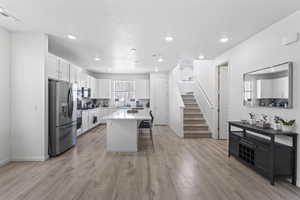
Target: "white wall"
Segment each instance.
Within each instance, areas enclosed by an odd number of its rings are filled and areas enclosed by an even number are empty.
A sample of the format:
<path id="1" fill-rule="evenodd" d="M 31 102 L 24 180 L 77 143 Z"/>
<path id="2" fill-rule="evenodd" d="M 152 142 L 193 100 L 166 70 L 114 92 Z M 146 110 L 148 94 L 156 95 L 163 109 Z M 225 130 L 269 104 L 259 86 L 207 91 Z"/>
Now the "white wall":
<path id="1" fill-rule="evenodd" d="M 217 108 L 218 103 L 217 94 L 217 68 L 214 60 L 195 60 L 194 63 L 194 76 L 195 84 L 200 84 L 200 85 L 207 95 L 209 99 L 209 100 L 212 104 L 212 108 L 207 108 L 208 104 L 204 103 L 200 106 L 200 110 L 201 108 L 204 112 L 206 109 L 209 114 L 205 116 L 209 126 L 213 138 L 218 138 L 218 133 Z M 201 92 L 200 96 L 204 97 L 202 93 Z M 201 100 L 201 98 L 198 98 L 198 100 Z M 197 103 L 201 104 L 201 101 Z M 203 99 L 202 100 L 202 102 L 205 102 Z M 205 106 L 207 107 L 202 107 Z"/>
<path id="2" fill-rule="evenodd" d="M 0 110 L 0 162 L 0 166 L 7 163 L 10 159 L 10 53 L 11 45 L 10 47 L 11 37 L 11 33 L 6 30 L 0 27 L 0 83 L 1 87 Z"/>
<path id="3" fill-rule="evenodd" d="M 12 139 L 11 154 L 12 160 L 33 161 L 43 160 L 47 158 L 47 154 L 45 146 L 45 127 L 45 60 L 48 47 L 47 37 L 43 34 L 27 33 L 13 33 L 12 36 L 11 67 L 11 133 Z"/>
<path id="4" fill-rule="evenodd" d="M 168 123 L 169 111 L 169 96 L 168 92 L 169 90 L 168 83 L 169 73 L 159 72 L 157 73 L 151 73 L 150 76 L 150 107 L 153 112 L 154 118 L 154 124 L 159 125 L 167 125 Z"/>
<path id="5" fill-rule="evenodd" d="M 270 115 L 277 115 L 289 119 L 296 119 L 298 124 L 296 131 L 300 134 L 300 78 L 300 42 L 298 42 L 288 46 L 282 46 L 281 43 L 282 38 L 291 34 L 299 32 L 300 10 L 292 15 L 280 21 L 254 36 L 232 49 L 217 57 L 215 65 L 228 61 L 229 65 L 229 120 L 234 120 L 247 119 L 249 111 L 260 114 L 263 113 Z M 290 61 L 294 62 L 294 108 L 289 110 L 269 108 L 250 108 L 243 106 L 243 74 L 260 68 L 269 67 L 286 61 Z M 298 146 L 298 184 L 300 187 L 300 158 L 299 145 Z M 210 79 L 214 79 L 213 75 L 211 75 Z M 300 142 L 300 138 L 298 138 L 298 145 Z"/>
<path id="6" fill-rule="evenodd" d="M 149 80 L 149 73 L 145 74 L 121 74 L 105 73 L 94 73 L 88 72 L 88 74 L 98 79 L 107 79 L 124 80 L 132 80 L 141 79 L 145 79 Z"/>
<path id="7" fill-rule="evenodd" d="M 184 105 L 178 85 L 178 81 L 180 81 L 180 79 L 178 79 L 178 74 L 180 74 L 180 70 L 178 66 L 177 65 L 169 74 L 169 126 L 178 136 L 183 138 L 184 137 L 183 126 L 183 113 Z"/>
<path id="8" fill-rule="evenodd" d="M 186 67 L 182 67 L 180 68 L 181 76 L 181 80 L 185 81 L 190 80 L 193 76 L 193 66 L 184 66 Z"/>
<path id="9" fill-rule="evenodd" d="M 193 75 L 195 80 L 199 82 L 202 87 L 205 91 L 211 101 L 213 101 L 214 97 L 215 87 L 215 79 L 210 77 L 215 77 L 214 60 L 195 60 L 194 63 L 194 68 Z"/>

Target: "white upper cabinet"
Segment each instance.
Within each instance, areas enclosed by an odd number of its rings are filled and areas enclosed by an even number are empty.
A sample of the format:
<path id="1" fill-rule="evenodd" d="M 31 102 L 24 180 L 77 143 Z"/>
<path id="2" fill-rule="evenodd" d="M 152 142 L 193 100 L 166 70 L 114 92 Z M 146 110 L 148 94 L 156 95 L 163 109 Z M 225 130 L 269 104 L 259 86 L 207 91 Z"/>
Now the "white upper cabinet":
<path id="1" fill-rule="evenodd" d="M 141 79 L 140 80 L 136 80 L 135 83 L 135 95 L 136 99 L 149 99 L 150 97 L 150 87 L 149 80 L 145 80 Z"/>
<path id="2" fill-rule="evenodd" d="M 90 77 L 90 82 L 91 94 L 91 98 L 98 98 L 98 84 L 97 84 L 98 82 L 95 78 L 91 77 Z"/>
<path id="3" fill-rule="evenodd" d="M 46 58 L 46 71 L 48 78 L 55 79 L 59 80 L 59 59 L 58 57 L 51 54 L 48 54 Z"/>
<path id="4" fill-rule="evenodd" d="M 109 99 L 111 98 L 111 80 L 109 79 L 98 79 L 97 82 L 98 82 L 97 87 L 98 85 L 98 92 L 97 96 L 99 96 L 96 98 Z"/>
<path id="5" fill-rule="evenodd" d="M 48 54 L 46 60 L 46 71 L 48 78 L 56 79 L 57 80 L 70 81 L 70 64 L 64 60 L 52 54 Z"/>
<path id="6" fill-rule="evenodd" d="M 69 83 L 70 79 L 70 65 L 67 61 L 60 59 L 59 72 L 59 79 L 64 81 L 68 81 Z"/>
<path id="7" fill-rule="evenodd" d="M 81 69 L 78 67 L 72 64 L 70 66 L 70 82 L 73 83 L 77 84 L 78 86 L 79 88 L 80 86 L 80 77 Z"/>
<path id="8" fill-rule="evenodd" d="M 89 76 L 87 74 L 83 73 L 81 73 L 80 76 L 80 83 L 81 87 L 89 87 Z"/>

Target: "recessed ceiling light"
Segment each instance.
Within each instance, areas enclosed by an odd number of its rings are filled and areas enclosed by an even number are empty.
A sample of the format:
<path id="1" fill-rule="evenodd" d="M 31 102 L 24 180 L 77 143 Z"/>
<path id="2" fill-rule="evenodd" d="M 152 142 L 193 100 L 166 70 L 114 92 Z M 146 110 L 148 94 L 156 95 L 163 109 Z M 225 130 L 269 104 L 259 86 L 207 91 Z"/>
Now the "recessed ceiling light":
<path id="1" fill-rule="evenodd" d="M 0 13 L 4 13 L 4 10 L 1 6 L 0 9 Z"/>
<path id="2" fill-rule="evenodd" d="M 130 49 L 131 54 L 132 53 L 134 53 L 138 50 L 134 48 Z"/>
<path id="3" fill-rule="evenodd" d="M 75 36 L 70 34 L 66 37 L 68 37 L 68 39 L 72 40 L 76 40 L 78 38 Z"/>
<path id="4" fill-rule="evenodd" d="M 157 61 L 159 62 L 163 62 L 164 60 L 161 56 Z"/>
<path id="5" fill-rule="evenodd" d="M 198 58 L 201 60 L 205 58 L 205 56 L 201 54 L 201 56 L 200 54 Z"/>
<path id="6" fill-rule="evenodd" d="M 173 37 L 169 36 L 166 36 L 165 39 L 166 42 L 172 42 L 173 41 Z"/>
<path id="7" fill-rule="evenodd" d="M 95 61 L 99 61 L 102 60 L 98 57 L 95 57 L 94 59 Z"/>
<path id="8" fill-rule="evenodd" d="M 221 37 L 219 41 L 222 43 L 226 43 L 230 40 L 229 39 L 228 37 L 222 37 L 222 39 Z"/>
<path id="9" fill-rule="evenodd" d="M 158 72 L 158 68 L 156 67 L 154 71 L 157 72 Z"/>

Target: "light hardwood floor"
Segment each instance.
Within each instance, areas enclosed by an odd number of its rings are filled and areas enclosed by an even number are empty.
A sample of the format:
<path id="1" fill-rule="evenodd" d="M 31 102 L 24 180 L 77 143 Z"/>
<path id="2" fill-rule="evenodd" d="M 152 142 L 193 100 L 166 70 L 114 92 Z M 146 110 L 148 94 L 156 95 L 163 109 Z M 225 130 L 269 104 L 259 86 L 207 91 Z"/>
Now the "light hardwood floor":
<path id="1" fill-rule="evenodd" d="M 300 199 L 300 189 L 283 182 L 278 182 L 275 186 L 271 186 L 267 180 L 241 164 L 233 158 L 227 158 L 227 142 L 210 139 L 180 139 L 165 126 L 154 128 L 155 153 L 152 151 L 151 142 L 145 138 L 140 138 L 140 145 L 141 151 L 137 153 L 105 153 L 105 127 L 99 127 L 79 138 L 77 146 L 59 157 L 43 162 L 19 163 L 12 163 L 0 168 L 0 200 L 20 199 L 35 200 L 66 200 L 70 199 L 99 200 L 146 200 L 150 199 L 173 200 L 181 199 L 186 200 L 249 200 L 287 200 Z"/>

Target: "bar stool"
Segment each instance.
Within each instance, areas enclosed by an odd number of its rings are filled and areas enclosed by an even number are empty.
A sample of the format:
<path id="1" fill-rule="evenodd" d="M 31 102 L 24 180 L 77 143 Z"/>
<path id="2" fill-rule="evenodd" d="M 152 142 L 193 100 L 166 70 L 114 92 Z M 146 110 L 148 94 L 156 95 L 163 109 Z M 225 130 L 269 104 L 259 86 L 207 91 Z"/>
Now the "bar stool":
<path id="1" fill-rule="evenodd" d="M 140 131 L 139 132 L 141 136 L 143 132 L 142 133 L 142 129 L 149 129 L 150 137 L 152 144 L 153 150 L 154 152 L 154 145 L 153 136 L 152 129 L 153 125 L 154 117 L 151 110 L 150 109 L 149 115 L 150 113 L 151 120 L 144 120 L 140 123 L 139 127 L 138 127 Z"/>

